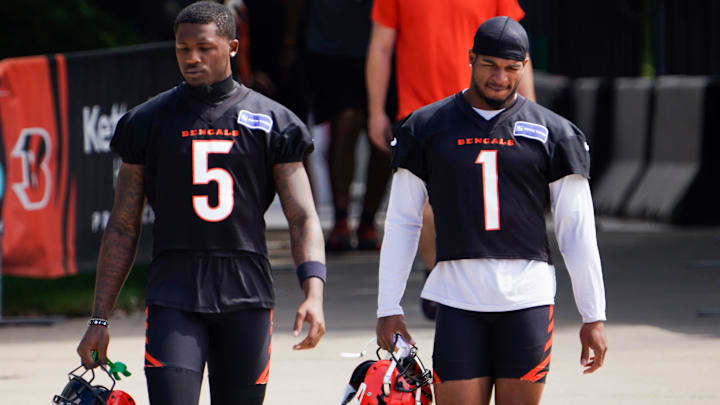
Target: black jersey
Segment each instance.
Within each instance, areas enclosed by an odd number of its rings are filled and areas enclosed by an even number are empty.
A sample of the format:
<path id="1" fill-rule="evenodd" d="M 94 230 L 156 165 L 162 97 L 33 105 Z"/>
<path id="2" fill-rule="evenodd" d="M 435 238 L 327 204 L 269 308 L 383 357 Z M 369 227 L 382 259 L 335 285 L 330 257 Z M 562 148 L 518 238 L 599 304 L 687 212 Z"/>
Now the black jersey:
<path id="1" fill-rule="evenodd" d="M 473 110 L 462 92 L 413 112 L 397 129 L 393 143 L 393 168 L 407 168 L 425 182 L 434 214 L 438 261 L 483 258 L 540 260 L 550 262 L 544 215 L 549 206 L 549 183 L 572 173 L 589 176 L 589 158 L 588 147 L 582 132 L 570 122 L 547 109 L 519 96 L 514 104 L 490 120 L 486 120 Z"/>
<path id="2" fill-rule="evenodd" d="M 161 94 L 128 112 L 118 123 L 111 145 L 113 150 L 121 156 L 124 162 L 145 165 L 145 189 L 148 200 L 155 213 L 153 257 L 166 250 L 242 250 L 266 255 L 264 214 L 275 196 L 272 168 L 273 164 L 302 161 L 314 146 L 305 125 L 291 112 L 277 103 L 243 86 L 238 86 L 217 107 L 198 101 L 188 94 L 184 84 Z"/>
<path id="3" fill-rule="evenodd" d="M 285 107 L 227 78 L 215 87 L 225 90 L 210 98 L 197 97 L 197 91 L 183 83 L 132 109 L 118 123 L 110 147 L 127 163 L 145 165 L 145 193 L 155 214 L 153 230 L 153 259 L 148 287 L 149 302 L 187 309 L 213 312 L 242 305 L 270 307 L 274 300 L 267 261 L 264 214 L 274 198 L 275 192 L 272 168 L 276 163 L 299 162 L 313 149 L 312 140 L 304 124 Z M 201 259 L 207 255 L 239 259 L 231 263 L 208 260 Z M 179 265 L 178 255 L 189 255 L 185 265 Z"/>

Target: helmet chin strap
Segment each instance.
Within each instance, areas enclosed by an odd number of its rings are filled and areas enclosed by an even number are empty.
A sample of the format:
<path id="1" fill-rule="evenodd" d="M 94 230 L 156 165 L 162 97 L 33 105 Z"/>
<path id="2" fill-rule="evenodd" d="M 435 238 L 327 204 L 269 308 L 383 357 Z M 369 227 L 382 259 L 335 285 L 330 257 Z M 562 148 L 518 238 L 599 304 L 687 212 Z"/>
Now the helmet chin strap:
<path id="1" fill-rule="evenodd" d="M 374 343 L 376 343 L 376 338 L 370 338 L 372 339 L 368 340 L 361 351 L 356 353 L 354 352 L 342 352 L 341 351 L 340 356 L 344 358 L 360 358 L 364 356 L 367 352 L 367 348 L 369 344 Z"/>
<path id="2" fill-rule="evenodd" d="M 385 396 L 389 396 L 391 392 L 390 387 L 392 378 L 392 374 L 395 369 L 396 369 L 397 365 L 396 361 L 391 361 L 389 366 L 384 376 L 383 377 L 383 393 Z"/>
<path id="3" fill-rule="evenodd" d="M 391 384 L 393 371 L 397 368 L 397 359 L 401 359 L 405 357 L 410 353 L 411 347 L 408 343 L 406 343 L 400 334 L 395 334 L 393 346 L 388 354 L 392 359 L 388 368 L 383 378 L 383 391 L 384 395 L 389 396 L 390 394 L 390 386 Z M 396 357 L 392 354 L 397 347 L 398 352 L 398 356 Z"/>

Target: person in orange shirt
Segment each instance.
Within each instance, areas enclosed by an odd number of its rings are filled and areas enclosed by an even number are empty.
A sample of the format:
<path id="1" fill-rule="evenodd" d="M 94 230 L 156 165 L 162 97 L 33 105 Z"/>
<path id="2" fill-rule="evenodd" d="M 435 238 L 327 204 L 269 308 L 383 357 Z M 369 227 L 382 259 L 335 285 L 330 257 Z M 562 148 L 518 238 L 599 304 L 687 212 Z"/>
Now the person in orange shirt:
<path id="1" fill-rule="evenodd" d="M 466 57 L 467 44 L 471 42 L 477 27 L 489 18 L 505 15 L 519 21 L 525 15 L 517 0 L 445 0 L 441 2 L 430 0 L 375 0 L 371 16 L 373 24 L 367 59 L 366 78 L 368 97 L 368 135 L 371 142 L 380 149 L 390 154 L 391 122 L 385 111 L 386 96 L 392 69 L 393 51 L 395 55 L 395 61 L 398 108 L 396 120 L 400 120 L 418 108 L 449 96 L 467 87 L 467 79 L 471 71 Z M 429 274 L 435 264 L 435 230 L 431 206 L 426 204 L 423 217 L 423 229 L 420 237 L 419 252 Z M 532 65 L 530 61 L 517 91 L 527 98 L 535 102 Z M 426 317 L 434 319 L 436 305 L 430 301 L 422 300 L 422 309 Z"/>

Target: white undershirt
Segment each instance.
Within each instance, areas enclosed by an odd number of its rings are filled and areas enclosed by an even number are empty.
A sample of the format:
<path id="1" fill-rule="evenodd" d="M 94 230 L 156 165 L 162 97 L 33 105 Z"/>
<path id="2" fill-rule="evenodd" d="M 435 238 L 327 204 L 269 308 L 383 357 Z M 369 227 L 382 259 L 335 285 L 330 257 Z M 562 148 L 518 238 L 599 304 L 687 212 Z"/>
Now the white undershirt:
<path id="1" fill-rule="evenodd" d="M 542 261 L 518 259 L 466 259 L 439 262 L 427 280 L 421 297 L 457 308 L 484 312 L 509 311 L 554 303 L 556 284 L 554 267 Z M 549 184 L 556 238 L 571 278 L 576 303 L 584 323 L 605 320 L 605 298 L 601 267 L 596 238 L 592 201 L 588 181 L 582 175 L 572 174 Z M 417 249 L 427 191 L 424 182 L 407 169 L 400 168 L 394 173 L 385 224 L 385 232 L 380 255 L 378 303 L 377 317 L 404 314 L 400 304 Z"/>
<path id="2" fill-rule="evenodd" d="M 474 111 L 484 118 L 484 119 L 488 121 L 490 120 L 501 113 L 506 109 L 504 108 L 497 110 L 486 110 L 474 107 L 472 107 Z M 516 92 L 513 97 L 513 100 L 517 99 L 518 94 Z M 469 88 L 467 88 L 462 91 L 463 94 L 467 92 Z"/>
<path id="3" fill-rule="evenodd" d="M 505 110 L 504 108 L 499 110 L 485 110 L 474 107 L 472 107 L 476 112 L 486 120 L 490 120 Z"/>

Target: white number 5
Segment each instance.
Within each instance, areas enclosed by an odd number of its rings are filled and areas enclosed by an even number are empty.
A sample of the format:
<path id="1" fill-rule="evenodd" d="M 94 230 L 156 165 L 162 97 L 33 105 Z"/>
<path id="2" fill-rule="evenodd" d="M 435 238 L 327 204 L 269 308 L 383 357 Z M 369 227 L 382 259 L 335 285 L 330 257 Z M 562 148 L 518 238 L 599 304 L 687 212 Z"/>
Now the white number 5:
<path id="1" fill-rule="evenodd" d="M 193 196 L 193 207 L 197 215 L 205 221 L 214 222 L 218 222 L 223 220 L 229 216 L 233 209 L 234 205 L 234 193 L 232 176 L 226 170 L 219 168 L 208 169 L 208 154 L 215 153 L 228 154 L 232 148 L 234 142 L 230 140 L 212 140 L 208 141 L 200 140 L 194 140 L 192 143 L 193 169 L 193 184 L 207 184 L 211 181 L 215 181 L 218 186 L 218 205 L 212 208 L 209 204 L 207 195 L 197 195 Z"/>
<path id="2" fill-rule="evenodd" d="M 485 221 L 485 230 L 489 231 L 500 230 L 499 199 L 498 183 L 497 160 L 497 150 L 482 150 L 477 157 L 475 163 L 482 165 L 483 185 L 483 194 Z"/>

